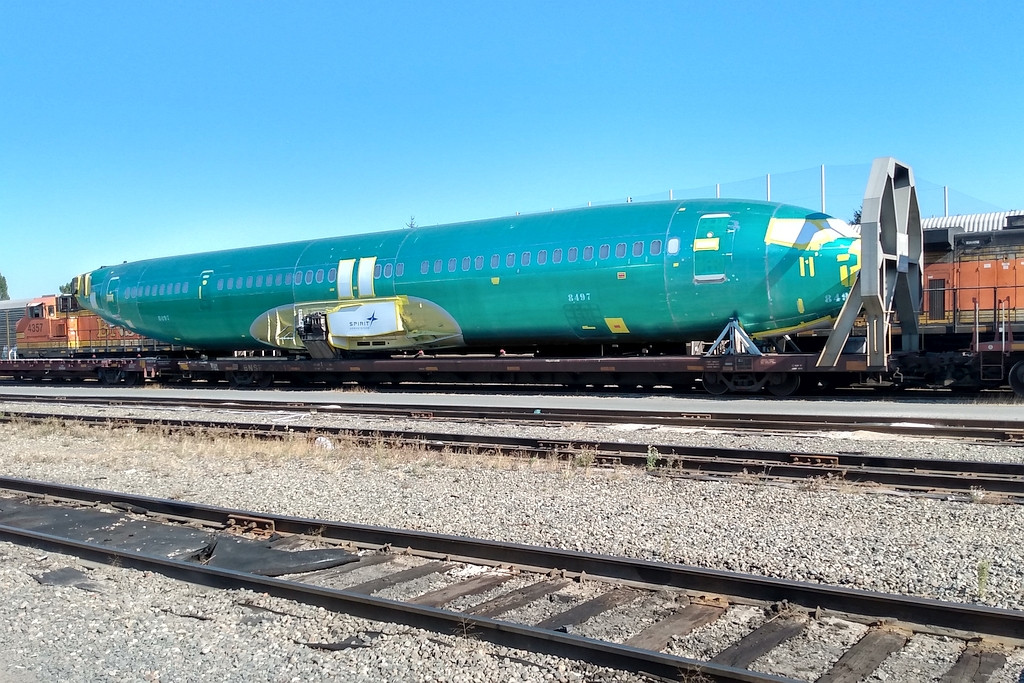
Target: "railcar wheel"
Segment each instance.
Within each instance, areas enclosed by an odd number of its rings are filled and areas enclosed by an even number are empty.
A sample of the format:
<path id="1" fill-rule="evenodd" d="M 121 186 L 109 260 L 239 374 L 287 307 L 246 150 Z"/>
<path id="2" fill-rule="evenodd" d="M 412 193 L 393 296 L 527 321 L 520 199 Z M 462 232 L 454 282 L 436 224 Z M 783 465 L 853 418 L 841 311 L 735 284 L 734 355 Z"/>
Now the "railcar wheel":
<path id="1" fill-rule="evenodd" d="M 119 369 L 101 368 L 97 371 L 98 380 L 104 385 L 111 386 L 118 384 L 124 379 L 124 371 Z"/>
<path id="2" fill-rule="evenodd" d="M 703 374 L 702 381 L 705 391 L 713 395 L 723 395 L 729 391 L 729 387 L 721 374 L 722 373 L 708 372 Z"/>
<path id="3" fill-rule="evenodd" d="M 767 378 L 767 389 L 773 396 L 780 397 L 785 397 L 793 395 L 799 389 L 801 381 L 800 375 L 796 374 L 778 373 L 770 373 Z"/>
<path id="4" fill-rule="evenodd" d="M 1019 361 L 1011 367 L 1008 376 L 1008 381 L 1016 396 L 1024 399 L 1024 361 Z"/>

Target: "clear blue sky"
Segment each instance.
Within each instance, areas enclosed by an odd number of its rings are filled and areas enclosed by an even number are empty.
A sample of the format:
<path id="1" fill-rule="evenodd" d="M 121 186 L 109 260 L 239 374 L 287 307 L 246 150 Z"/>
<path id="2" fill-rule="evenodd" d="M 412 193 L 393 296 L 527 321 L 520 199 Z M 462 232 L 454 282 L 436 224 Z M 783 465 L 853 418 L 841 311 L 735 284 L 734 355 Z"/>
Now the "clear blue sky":
<path id="1" fill-rule="evenodd" d="M 620 200 L 701 194 L 764 197 L 764 174 L 772 174 L 774 199 L 820 208 L 818 166 L 828 167 L 828 211 L 848 220 L 859 204 L 872 158 L 892 155 L 914 167 L 925 216 L 942 212 L 941 186 L 951 188 L 951 214 L 1024 208 L 1024 40 L 1024 4 L 1017 0 L 985 2 L 609 2 L 144 2 L 0 0 L 0 267 L 14 299 L 52 292 L 74 275 L 116 261 L 401 227 L 413 215 L 424 225 Z"/>

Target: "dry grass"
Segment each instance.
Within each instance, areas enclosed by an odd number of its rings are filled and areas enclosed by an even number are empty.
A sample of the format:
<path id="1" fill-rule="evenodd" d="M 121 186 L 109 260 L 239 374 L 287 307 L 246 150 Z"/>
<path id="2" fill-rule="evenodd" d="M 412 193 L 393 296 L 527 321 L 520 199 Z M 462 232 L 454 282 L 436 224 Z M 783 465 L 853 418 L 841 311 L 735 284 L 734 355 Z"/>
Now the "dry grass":
<path id="1" fill-rule="evenodd" d="M 353 467 L 382 468 L 424 468 L 521 470 L 560 472 L 566 477 L 585 476 L 592 471 L 592 454 L 582 452 L 567 461 L 552 455 L 501 454 L 491 451 L 433 450 L 420 445 L 398 444 L 383 437 L 361 441 L 345 436 L 318 436 L 296 435 L 267 440 L 246 436 L 183 432 L 178 430 L 154 428 L 114 428 L 53 419 L 41 423 L 15 420 L 6 426 L 7 437 L 37 444 L 30 457 L 35 463 L 64 462 L 72 458 L 85 465 L 126 469 L 143 469 L 170 476 L 187 463 L 200 458 L 218 474 L 250 474 L 285 463 L 296 464 L 329 473 Z"/>

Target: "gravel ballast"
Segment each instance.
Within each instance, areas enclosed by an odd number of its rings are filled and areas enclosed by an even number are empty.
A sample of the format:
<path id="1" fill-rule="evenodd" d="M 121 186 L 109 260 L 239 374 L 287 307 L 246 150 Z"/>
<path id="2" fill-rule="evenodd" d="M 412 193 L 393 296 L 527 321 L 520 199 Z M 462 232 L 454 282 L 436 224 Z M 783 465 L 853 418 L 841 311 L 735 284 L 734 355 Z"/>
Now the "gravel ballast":
<path id="1" fill-rule="evenodd" d="M 424 530 L 644 558 L 947 600 L 1024 610 L 1024 550 L 1019 542 L 1024 506 L 872 493 L 823 481 L 787 488 L 751 482 L 663 479 L 638 470 L 597 468 L 538 459 L 487 458 L 351 447 L 336 439 L 328 446 L 228 440 L 171 440 L 75 427 L 13 425 L 0 445 L 0 471 L 8 475 L 276 513 Z M 88 568 L 97 591 L 39 585 L 35 577 L 60 566 L 82 566 L 76 559 L 2 543 L 0 561 L 5 596 L 0 611 L 8 649 L 0 657 L 0 680 L 29 682 L 49 680 L 410 680 L 631 680 L 559 660 L 503 651 L 472 640 L 368 622 L 251 594 L 222 594 L 115 567 Z M 771 448 L 846 451 L 1020 461 L 1021 448 L 936 441 L 889 440 L 859 433 L 814 437 L 770 437 Z M 760 446 L 759 437 L 707 431 L 675 433 L 636 427 L 628 430 L 574 428 L 569 434 L 545 433 L 550 438 Z M 312 648 L 299 643 L 341 641 L 354 635 L 369 645 L 336 652 Z M 1024 665 L 1018 653 L 994 680 L 1016 681 Z M 483 429 L 521 434 L 536 427 L 486 425 Z M 389 430 L 408 426 L 385 420 Z M 347 426 L 367 427 L 347 418 Z"/>

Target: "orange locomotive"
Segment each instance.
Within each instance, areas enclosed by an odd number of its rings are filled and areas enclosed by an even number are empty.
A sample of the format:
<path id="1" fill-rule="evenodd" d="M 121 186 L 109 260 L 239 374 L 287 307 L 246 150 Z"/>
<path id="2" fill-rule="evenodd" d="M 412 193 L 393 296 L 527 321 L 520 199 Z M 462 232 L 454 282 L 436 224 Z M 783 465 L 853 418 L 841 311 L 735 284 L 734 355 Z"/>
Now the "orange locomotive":
<path id="1" fill-rule="evenodd" d="M 17 355 L 23 358 L 40 358 L 132 355 L 171 351 L 172 346 L 139 335 L 121 327 L 111 325 L 89 311 L 80 308 L 72 295 L 45 295 L 28 303 L 25 316 L 16 325 Z"/>
<path id="2" fill-rule="evenodd" d="M 926 249 L 925 278 L 921 325 L 927 343 L 929 336 L 938 334 L 947 345 L 966 334 L 978 337 L 969 345 L 974 348 L 981 342 L 999 342 L 1003 351 L 1024 350 L 1024 270 L 1024 230 L 1011 223 L 1004 231 L 963 233 L 931 231 L 945 244 Z M 966 347 L 961 340 L 959 347 Z"/>

